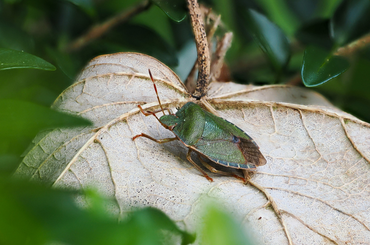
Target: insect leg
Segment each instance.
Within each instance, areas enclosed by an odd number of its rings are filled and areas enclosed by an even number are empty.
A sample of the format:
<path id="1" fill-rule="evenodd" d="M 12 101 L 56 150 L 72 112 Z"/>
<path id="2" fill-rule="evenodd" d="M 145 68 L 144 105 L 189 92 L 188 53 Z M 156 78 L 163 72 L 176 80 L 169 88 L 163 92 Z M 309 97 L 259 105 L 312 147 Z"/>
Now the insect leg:
<path id="1" fill-rule="evenodd" d="M 142 134 L 137 135 L 132 138 L 132 140 L 134 140 L 139 137 L 145 137 L 160 144 L 165 143 L 176 140 L 179 140 L 175 137 L 176 138 L 169 138 L 161 139 L 159 140 L 152 137 L 146 134 L 142 133 Z"/>
<path id="2" fill-rule="evenodd" d="M 207 173 L 196 164 L 191 158 L 191 154 L 192 150 L 190 148 L 189 150 L 186 157 L 189 162 L 193 164 L 194 167 L 196 167 L 196 169 L 202 173 L 205 178 L 211 182 L 213 182 L 213 179 L 207 175 Z"/>
<path id="3" fill-rule="evenodd" d="M 245 182 L 246 180 L 243 178 L 232 173 L 223 171 L 221 170 L 219 170 L 213 167 L 203 160 L 200 154 L 198 154 L 199 159 L 202 164 L 209 170 L 213 173 L 215 173 L 219 174 L 232 176 Z"/>
<path id="4" fill-rule="evenodd" d="M 160 107 L 162 110 L 162 111 L 164 115 L 164 111 L 160 100 L 157 90 L 157 87 L 156 86 L 152 75 L 150 69 L 148 69 L 149 74 L 151 79 L 153 83 L 153 84 L 157 97 Z"/>
<path id="5" fill-rule="evenodd" d="M 149 111 L 145 112 L 142 108 L 141 105 L 138 105 L 139 108 L 142 113 L 146 116 L 148 116 L 153 115 L 159 122 L 164 128 L 169 129 L 169 127 L 161 122 L 154 112 Z"/>
<path id="6" fill-rule="evenodd" d="M 138 105 L 139 108 L 143 115 L 144 113 L 145 116 L 149 116 L 152 115 L 156 117 L 157 118 L 155 114 L 155 112 L 148 111 L 146 112 L 142 109 L 141 105 Z"/>
<path id="7" fill-rule="evenodd" d="M 164 108 L 162 109 L 168 111 L 170 115 L 173 115 L 172 111 L 168 108 Z M 161 108 L 160 110 L 151 111 L 154 113 L 162 112 Z M 150 113 L 149 115 L 151 115 Z"/>
<path id="8" fill-rule="evenodd" d="M 253 172 L 243 169 L 242 169 L 245 180 L 244 178 L 244 184 L 248 184 L 249 180 L 251 179 L 251 175 L 249 174 L 253 174 Z"/>

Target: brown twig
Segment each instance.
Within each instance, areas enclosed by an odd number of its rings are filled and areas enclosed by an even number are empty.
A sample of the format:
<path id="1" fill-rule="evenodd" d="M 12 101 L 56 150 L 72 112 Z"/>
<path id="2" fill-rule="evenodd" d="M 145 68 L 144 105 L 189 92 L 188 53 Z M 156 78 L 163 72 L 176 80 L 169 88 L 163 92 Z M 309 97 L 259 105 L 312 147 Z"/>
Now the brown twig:
<path id="1" fill-rule="evenodd" d="M 209 47 L 210 53 L 212 53 L 212 39 L 217 29 L 220 22 L 221 15 L 217 15 L 219 16 L 214 20 L 214 22 L 212 26 L 211 24 L 209 30 L 207 30 L 207 40 Z M 207 26 L 209 22 L 210 22 L 209 17 L 210 12 L 207 17 Z"/>
<path id="2" fill-rule="evenodd" d="M 211 81 L 216 80 L 220 76 L 222 67 L 223 67 L 224 61 L 225 56 L 228 49 L 230 48 L 232 40 L 233 34 L 232 32 L 227 32 L 218 43 L 216 48 L 215 55 L 214 59 L 212 60 L 211 71 Z"/>
<path id="3" fill-rule="evenodd" d="M 357 40 L 343 47 L 338 48 L 338 50 L 333 54 L 336 55 L 345 56 L 349 56 L 355 52 L 369 45 L 370 45 L 370 34 L 368 34 Z"/>
<path id="4" fill-rule="evenodd" d="M 212 56 L 212 39 L 218 27 L 221 26 L 223 27 L 223 23 L 221 22 L 220 15 L 216 15 L 212 10 L 208 8 L 203 5 L 200 5 L 200 9 L 202 14 L 202 16 L 206 24 L 205 28 L 206 30 L 207 39 L 210 55 L 211 56 Z M 197 72 L 198 68 L 198 60 L 196 60 L 185 82 L 185 85 L 190 93 L 194 93 L 196 86 L 195 76 Z M 211 61 L 212 64 L 213 64 L 212 58 L 210 57 Z M 211 66 L 211 75 L 212 73 L 212 65 Z M 210 22 L 213 21 L 213 23 Z"/>
<path id="5" fill-rule="evenodd" d="M 145 0 L 137 5 L 127 10 L 127 9 L 121 12 L 117 15 L 109 19 L 102 23 L 95 25 L 91 29 L 68 45 L 66 48 L 66 52 L 73 52 L 82 48 L 92 41 L 100 37 L 109 31 L 114 27 L 119 24 L 128 20 L 134 16 L 146 10 L 151 4 L 150 0 Z"/>
<path id="6" fill-rule="evenodd" d="M 197 0 L 188 0 L 188 4 L 189 12 L 195 38 L 197 48 L 198 58 L 198 65 L 199 69 L 198 74 L 197 85 L 193 97 L 199 99 L 205 95 L 206 89 L 209 83 L 210 73 L 210 56 L 206 34 L 203 21 L 202 15 Z"/>
<path id="7" fill-rule="evenodd" d="M 193 66 L 185 82 L 184 82 L 187 89 L 189 93 L 193 93 L 195 90 L 196 84 L 195 80 L 195 76 L 197 71 L 198 66 L 197 65 L 197 61 L 196 61 Z"/>

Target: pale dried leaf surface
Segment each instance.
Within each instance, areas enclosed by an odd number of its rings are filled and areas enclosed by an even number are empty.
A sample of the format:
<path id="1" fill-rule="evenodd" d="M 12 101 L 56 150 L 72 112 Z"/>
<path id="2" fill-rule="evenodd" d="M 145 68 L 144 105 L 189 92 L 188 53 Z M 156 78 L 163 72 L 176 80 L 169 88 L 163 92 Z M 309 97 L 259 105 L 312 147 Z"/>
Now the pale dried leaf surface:
<path id="1" fill-rule="evenodd" d="M 267 160 L 267 164 L 259 168 L 252 178 L 253 182 L 263 187 L 265 193 L 232 177 L 209 174 L 215 181 L 211 183 L 199 174 L 186 160 L 186 149 L 178 141 L 160 145 L 145 138 L 131 139 L 136 134 L 145 133 L 159 139 L 173 137 L 172 133 L 161 126 L 152 116 L 146 118 L 137 108 L 138 103 L 148 110 L 158 110 L 158 104 L 147 69 L 151 69 L 157 85 L 159 94 L 165 107 L 174 109 L 191 100 L 178 77 L 168 68 L 153 58 L 136 53 L 121 53 L 97 57 L 88 64 L 76 82 L 59 96 L 53 106 L 57 109 L 80 115 L 93 121 L 94 127 L 74 129 L 58 129 L 44 133 L 37 138 L 15 174 L 61 187 L 83 188 L 93 185 L 108 197 L 113 197 L 117 202 L 108 209 L 122 217 L 134 207 L 154 206 L 164 211 L 183 228 L 193 231 L 197 230 L 205 200 L 211 198 L 228 208 L 236 218 L 254 237 L 258 244 L 288 244 L 289 240 L 294 244 L 369 244 L 370 238 L 370 125 L 336 109 L 321 96 L 306 89 L 282 86 L 254 87 L 230 83 L 224 84 L 213 83 L 209 88 L 207 101 L 220 116 L 232 122 L 244 130 L 256 141 Z M 267 202 L 269 193 L 281 216 Z"/>

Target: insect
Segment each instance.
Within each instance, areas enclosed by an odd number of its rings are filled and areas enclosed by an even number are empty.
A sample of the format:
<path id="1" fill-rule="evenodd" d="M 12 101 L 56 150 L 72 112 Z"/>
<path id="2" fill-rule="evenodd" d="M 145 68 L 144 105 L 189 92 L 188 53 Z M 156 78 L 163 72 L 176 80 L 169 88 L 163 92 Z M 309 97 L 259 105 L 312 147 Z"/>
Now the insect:
<path id="1" fill-rule="evenodd" d="M 240 178 L 234 174 L 216 169 L 206 162 L 203 158 L 207 159 L 214 163 L 224 167 L 244 170 L 244 175 L 249 170 L 255 170 L 257 166 L 261 166 L 266 164 L 266 160 L 260 151 L 259 148 L 252 138 L 235 125 L 220 117 L 214 115 L 204 110 L 198 105 L 192 102 L 187 103 L 174 114 L 169 109 L 165 108 L 170 114 L 166 115 L 161 103 L 153 77 L 149 69 L 149 74 L 153 84 L 161 110 L 153 112 L 149 111 L 144 111 L 140 105 L 137 105 L 145 116 L 154 116 L 163 127 L 171 131 L 175 134 L 175 138 L 156 139 L 146 134 L 142 133 L 133 137 L 132 141 L 142 136 L 158 143 L 165 143 L 177 140 L 181 141 L 188 149 L 186 158 L 198 170 L 202 173 L 205 178 L 212 182 L 213 180 L 199 165 L 195 163 L 191 157 L 191 153 L 194 152 L 198 154 L 200 162 L 208 169 L 212 172 L 216 173 L 232 175 L 235 177 Z M 159 118 L 154 114 L 161 111 L 164 115 Z"/>

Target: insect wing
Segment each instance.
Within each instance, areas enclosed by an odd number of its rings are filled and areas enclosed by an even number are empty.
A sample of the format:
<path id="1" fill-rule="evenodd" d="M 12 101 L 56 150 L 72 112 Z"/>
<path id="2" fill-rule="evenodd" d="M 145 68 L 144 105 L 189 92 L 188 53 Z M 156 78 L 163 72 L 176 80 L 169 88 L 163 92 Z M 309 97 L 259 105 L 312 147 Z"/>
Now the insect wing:
<path id="1" fill-rule="evenodd" d="M 241 169 L 254 169 L 257 167 L 251 162 L 247 162 L 238 146 L 235 145 L 235 143 L 225 140 L 215 140 L 213 141 L 199 140 L 195 146 L 197 151 L 206 157 L 215 162 L 223 166 Z"/>
<path id="2" fill-rule="evenodd" d="M 249 136 L 242 130 L 233 124 L 223 119 L 205 111 L 205 117 L 206 121 L 202 136 L 195 146 L 196 150 L 211 160 L 225 166 L 244 169 L 253 169 L 257 166 L 261 166 L 266 164 L 266 160 L 260 151 L 257 145 L 250 136 Z"/>

